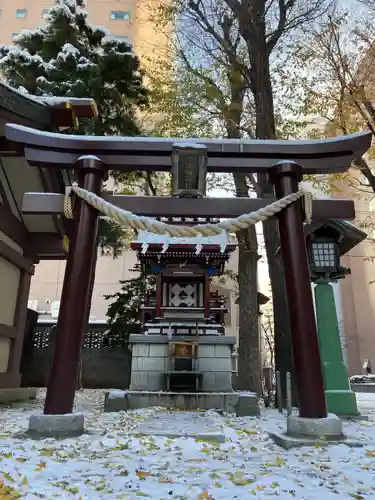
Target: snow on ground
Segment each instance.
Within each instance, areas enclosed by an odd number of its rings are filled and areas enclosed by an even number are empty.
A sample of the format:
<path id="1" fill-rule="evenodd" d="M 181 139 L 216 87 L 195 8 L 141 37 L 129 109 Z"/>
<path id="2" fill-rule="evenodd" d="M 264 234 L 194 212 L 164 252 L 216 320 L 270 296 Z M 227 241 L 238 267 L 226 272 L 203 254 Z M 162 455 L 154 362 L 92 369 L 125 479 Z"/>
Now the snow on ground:
<path id="1" fill-rule="evenodd" d="M 265 430 L 285 427 L 285 417 L 272 410 L 265 410 L 261 419 L 214 415 L 225 425 L 226 442 L 221 444 L 186 438 L 175 439 L 130 434 L 143 421 L 152 416 L 162 420 L 167 410 L 155 409 L 107 414 L 102 413 L 104 392 L 84 390 L 77 394 L 76 410 L 85 412 L 86 425 L 90 432 L 78 438 L 61 440 L 48 439 L 33 440 L 24 436 L 30 414 L 41 411 L 45 392 L 40 390 L 36 401 L 2 409 L 0 415 L 0 473 L 5 485 L 0 491 L 0 498 L 50 499 L 57 498 L 88 499 L 146 498 L 159 499 L 242 499 L 275 497 L 281 500 L 294 498 L 314 500 L 375 499 L 375 394 L 357 394 L 361 412 L 370 416 L 370 422 L 345 423 L 345 431 L 359 440 L 366 440 L 366 445 L 359 448 L 350 448 L 344 445 L 295 449 L 286 452 L 272 443 Z"/>

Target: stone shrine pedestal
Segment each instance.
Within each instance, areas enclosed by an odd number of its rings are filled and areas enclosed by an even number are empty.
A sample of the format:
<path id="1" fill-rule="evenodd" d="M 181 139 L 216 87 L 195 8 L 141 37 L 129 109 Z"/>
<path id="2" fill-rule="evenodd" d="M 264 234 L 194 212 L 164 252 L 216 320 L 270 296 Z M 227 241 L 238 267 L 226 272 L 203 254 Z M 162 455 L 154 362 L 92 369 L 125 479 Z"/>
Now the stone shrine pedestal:
<path id="1" fill-rule="evenodd" d="M 169 352 L 169 343 L 190 340 L 198 340 L 196 370 L 201 373 L 200 392 L 225 392 L 233 390 L 233 378 L 235 371 L 232 354 L 236 339 L 228 336 L 174 336 L 170 339 L 165 335 L 152 335 L 132 334 L 129 339 L 132 351 L 132 359 L 130 391 L 167 391 L 166 378 L 166 373 L 171 370 Z"/>
<path id="2" fill-rule="evenodd" d="M 233 378 L 236 373 L 235 364 L 236 359 L 233 354 L 236 338 L 227 336 L 190 336 L 177 335 L 170 338 L 165 335 L 155 335 L 133 334 L 129 339 L 132 351 L 131 383 L 128 391 L 111 391 L 106 394 L 104 410 L 110 412 L 156 406 L 186 410 L 210 409 L 234 412 L 239 416 L 259 416 L 260 412 L 257 395 L 251 393 L 233 391 Z M 167 390 L 167 384 L 168 372 L 172 370 L 169 348 L 170 342 L 197 341 L 197 353 L 195 363 L 195 370 L 199 375 L 199 390 L 193 392 L 171 390 Z M 188 370 L 180 374 L 189 374 Z"/>

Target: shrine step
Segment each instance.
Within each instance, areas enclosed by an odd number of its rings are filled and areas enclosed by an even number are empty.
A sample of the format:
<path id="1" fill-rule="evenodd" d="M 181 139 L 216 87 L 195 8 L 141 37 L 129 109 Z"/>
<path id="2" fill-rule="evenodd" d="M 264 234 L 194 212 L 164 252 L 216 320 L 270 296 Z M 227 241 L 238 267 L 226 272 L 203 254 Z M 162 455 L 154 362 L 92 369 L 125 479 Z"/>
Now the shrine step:
<path id="1" fill-rule="evenodd" d="M 153 407 L 160 407 L 184 410 L 207 410 L 211 409 L 224 411 L 230 413 L 235 413 L 239 416 L 260 416 L 260 410 L 257 397 L 254 393 L 240 392 L 234 392 L 208 393 L 198 392 L 194 393 L 190 392 L 162 392 L 140 391 L 124 391 L 114 390 L 106 393 L 105 397 L 104 408 L 104 412 L 114 412 Z"/>
<path id="2" fill-rule="evenodd" d="M 137 426 L 132 433 L 136 435 L 140 434 L 154 436 L 162 436 L 170 438 L 190 437 L 197 440 L 212 441 L 221 443 L 225 442 L 225 432 L 220 417 L 216 417 L 212 415 L 208 416 L 206 413 L 189 411 L 185 413 L 184 411 L 172 412 L 167 411 L 161 415 L 159 413 L 155 416 L 149 418 Z"/>

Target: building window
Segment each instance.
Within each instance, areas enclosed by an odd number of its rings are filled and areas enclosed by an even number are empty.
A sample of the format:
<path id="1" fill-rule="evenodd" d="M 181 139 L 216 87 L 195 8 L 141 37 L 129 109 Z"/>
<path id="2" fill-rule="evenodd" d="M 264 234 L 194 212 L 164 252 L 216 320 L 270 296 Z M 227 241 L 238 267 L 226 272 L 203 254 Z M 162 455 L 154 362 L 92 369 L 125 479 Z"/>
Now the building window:
<path id="1" fill-rule="evenodd" d="M 113 20 L 129 20 L 130 18 L 130 12 L 128 11 L 111 11 L 110 18 Z"/>
<path id="2" fill-rule="evenodd" d="M 0 17 L 1 17 L 3 12 L 3 8 L 0 8 Z"/>
<path id="3" fill-rule="evenodd" d="M 106 41 L 114 41 L 130 43 L 129 41 L 129 37 L 128 36 L 114 35 L 108 35 L 104 37 L 105 42 Z"/>
<path id="4" fill-rule="evenodd" d="M 113 36 L 112 38 L 119 42 L 127 42 L 129 41 L 129 37 L 127 36 Z"/>
<path id="5" fill-rule="evenodd" d="M 49 16 L 49 11 L 51 10 L 47 9 L 43 9 L 42 12 L 41 16 L 43 19 L 47 19 Z"/>
<path id="6" fill-rule="evenodd" d="M 28 9 L 17 9 L 16 12 L 16 18 L 21 19 L 25 18 L 27 17 Z"/>

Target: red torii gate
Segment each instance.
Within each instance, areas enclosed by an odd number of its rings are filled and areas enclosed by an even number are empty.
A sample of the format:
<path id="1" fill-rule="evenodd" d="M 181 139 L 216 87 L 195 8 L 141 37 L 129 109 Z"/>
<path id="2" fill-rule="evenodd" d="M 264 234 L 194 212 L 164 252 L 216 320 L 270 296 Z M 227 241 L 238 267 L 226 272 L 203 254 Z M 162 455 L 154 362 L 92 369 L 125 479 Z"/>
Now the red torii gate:
<path id="1" fill-rule="evenodd" d="M 9 123 L 6 127 L 6 139 L 19 144 L 29 165 L 41 168 L 56 168 L 73 170 L 80 187 L 100 196 L 102 192 L 102 183 L 109 170 L 132 171 L 170 171 L 172 147 L 177 144 L 186 144 L 186 140 L 157 138 L 74 136 L 43 132 Z M 320 141 L 220 140 L 189 139 L 189 143 L 206 145 L 208 171 L 215 172 L 268 173 L 274 186 L 276 197 L 281 198 L 298 191 L 298 184 L 304 174 L 324 174 L 347 171 L 354 158 L 365 154 L 371 143 L 371 133 L 361 133 Z M 75 201 L 74 218 L 69 235 L 70 243 L 57 326 L 57 336 L 44 410 L 45 415 L 72 413 L 80 351 L 89 307 L 88 298 L 96 246 L 97 227 L 99 212 L 78 197 Z M 316 327 L 303 225 L 304 217 L 302 201 L 298 200 L 278 214 L 281 249 L 284 264 L 290 316 L 293 353 L 301 417 L 324 418 L 327 414 Z M 163 197 L 112 196 L 107 198 L 111 203 L 140 215 L 190 217 L 235 217 L 270 204 L 274 199 L 225 198 L 221 199 L 194 199 Z M 22 209 L 24 213 L 63 214 L 64 195 L 39 193 L 26 193 Z M 313 219 L 355 219 L 354 202 L 342 200 L 318 200 L 313 202 Z"/>

